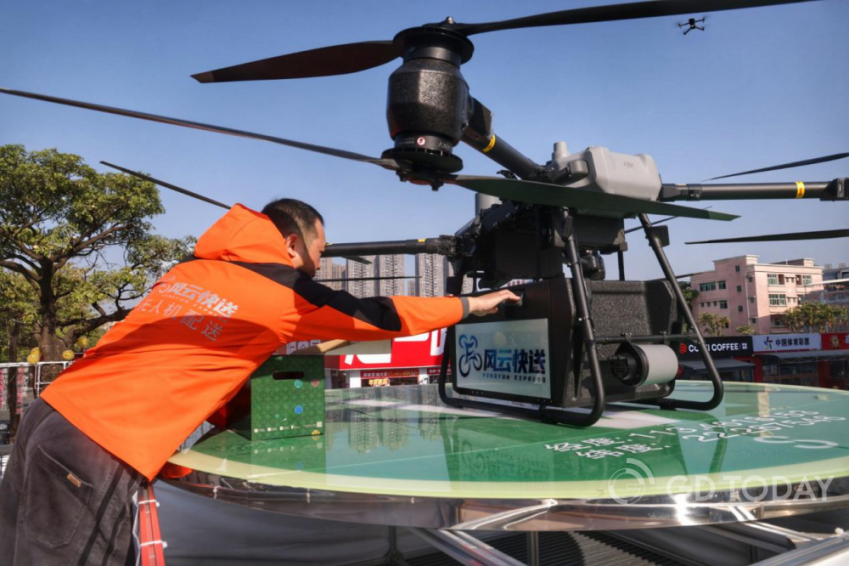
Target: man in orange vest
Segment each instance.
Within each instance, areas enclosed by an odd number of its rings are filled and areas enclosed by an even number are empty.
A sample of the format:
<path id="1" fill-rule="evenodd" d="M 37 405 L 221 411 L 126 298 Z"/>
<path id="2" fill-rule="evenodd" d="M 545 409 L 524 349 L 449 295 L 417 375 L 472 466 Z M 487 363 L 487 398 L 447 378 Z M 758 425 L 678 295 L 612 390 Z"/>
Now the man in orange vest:
<path id="1" fill-rule="evenodd" d="M 261 214 L 237 204 L 198 240 L 193 257 L 169 270 L 130 314 L 103 336 L 99 343 L 51 384 L 26 413 L 0 489 L 0 556 L 5 564 L 69 565 L 134 563 L 135 553 L 132 548 L 133 498 L 142 481 L 151 481 L 185 438 L 236 394 L 247 378 L 281 345 L 296 340 L 327 339 L 374 340 L 414 335 L 457 324 L 465 315 L 494 313 L 501 302 L 519 300 L 511 291 L 503 290 L 478 297 L 442 298 L 397 297 L 360 299 L 312 281 L 326 244 L 322 217 L 313 207 L 294 199 L 281 199 L 267 205 Z"/>

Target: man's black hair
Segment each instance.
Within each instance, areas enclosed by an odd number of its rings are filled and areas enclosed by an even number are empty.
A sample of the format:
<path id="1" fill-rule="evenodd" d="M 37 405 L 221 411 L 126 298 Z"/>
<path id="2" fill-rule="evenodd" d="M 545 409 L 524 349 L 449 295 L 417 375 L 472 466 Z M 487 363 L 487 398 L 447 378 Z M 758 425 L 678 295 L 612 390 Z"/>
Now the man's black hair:
<path id="1" fill-rule="evenodd" d="M 320 213 L 310 205 L 298 200 L 283 198 L 271 202 L 263 208 L 262 213 L 269 217 L 284 237 L 292 233 L 296 234 L 304 240 L 305 244 L 309 245 L 312 240 L 316 235 L 315 230 L 316 219 L 324 225 L 324 220 Z"/>

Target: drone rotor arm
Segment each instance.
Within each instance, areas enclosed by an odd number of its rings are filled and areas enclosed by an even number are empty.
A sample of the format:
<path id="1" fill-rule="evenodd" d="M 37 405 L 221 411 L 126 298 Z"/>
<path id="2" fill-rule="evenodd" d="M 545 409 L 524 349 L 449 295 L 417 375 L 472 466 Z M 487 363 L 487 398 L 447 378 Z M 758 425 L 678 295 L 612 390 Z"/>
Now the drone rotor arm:
<path id="1" fill-rule="evenodd" d="M 815 199 L 832 201 L 837 200 L 849 200 L 849 178 L 840 178 L 827 182 L 810 182 L 715 184 L 662 184 L 660 200 L 665 202 L 681 200 L 761 200 L 784 199 Z"/>
<path id="2" fill-rule="evenodd" d="M 314 281 L 319 283 L 340 282 L 348 282 L 371 281 L 389 280 L 410 279 L 420 279 L 422 276 L 376 276 L 374 277 L 361 277 L 327 278 L 329 279 L 317 278 L 313 279 Z"/>
<path id="3" fill-rule="evenodd" d="M 375 242 L 328 244 L 323 254 L 324 257 L 341 257 L 351 255 L 367 256 L 376 255 L 389 255 L 406 254 L 410 255 L 425 254 L 436 254 L 450 256 L 457 255 L 457 238 L 453 236 L 443 236 L 436 238 Z"/>

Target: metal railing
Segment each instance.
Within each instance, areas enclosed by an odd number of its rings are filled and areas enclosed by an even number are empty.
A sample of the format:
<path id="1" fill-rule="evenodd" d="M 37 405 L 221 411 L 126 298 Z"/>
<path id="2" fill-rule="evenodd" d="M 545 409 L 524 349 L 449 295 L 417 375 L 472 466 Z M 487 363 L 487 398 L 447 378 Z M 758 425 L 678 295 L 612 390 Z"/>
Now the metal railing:
<path id="1" fill-rule="evenodd" d="M 69 361 L 58 361 L 54 362 L 40 362 L 36 364 L 35 389 L 34 393 L 36 398 L 40 396 L 42 389 L 48 385 L 65 369 L 73 362 Z M 61 366 L 61 369 L 57 372 L 44 372 L 45 368 L 50 369 Z"/>

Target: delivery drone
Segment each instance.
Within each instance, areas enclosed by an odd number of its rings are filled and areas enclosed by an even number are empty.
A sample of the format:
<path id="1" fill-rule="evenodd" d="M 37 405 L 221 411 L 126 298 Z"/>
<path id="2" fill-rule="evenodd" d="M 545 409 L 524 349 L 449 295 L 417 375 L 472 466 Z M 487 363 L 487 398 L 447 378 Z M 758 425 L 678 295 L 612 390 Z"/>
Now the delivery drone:
<path id="1" fill-rule="evenodd" d="M 447 292 L 460 295 L 464 278 L 473 278 L 476 289 L 496 288 L 516 279 L 530 282 L 514 287 L 522 301 L 476 321 L 466 320 L 450 329 L 439 384 L 442 401 L 453 406 L 489 409 L 578 426 L 590 426 L 600 418 L 607 401 L 648 403 L 671 409 L 713 410 L 723 398 L 723 384 L 662 248 L 669 244 L 668 228 L 651 223 L 649 213 L 728 222 L 736 216 L 710 210 L 674 205 L 673 201 L 813 198 L 848 201 L 847 180 L 748 184 L 663 184 L 654 160 L 647 154 L 625 155 L 598 146 L 571 153 L 564 142 L 556 142 L 550 162 L 535 163 L 494 132 L 492 112 L 472 94 L 460 70 L 475 52 L 470 36 L 502 30 L 679 15 L 801 2 L 810 0 L 656 0 L 562 11 L 496 22 L 465 24 L 449 19 L 400 31 L 393 39 L 332 46 L 223 68 L 193 75 L 201 83 L 308 78 L 353 73 L 401 59 L 403 63 L 389 77 L 387 120 L 393 145 L 377 157 L 240 130 L 20 91 L 0 89 L 3 93 L 136 118 L 265 141 L 382 167 L 407 182 L 429 186 L 435 190 L 448 183 L 476 192 L 475 217 L 454 234 L 417 240 L 328 245 L 325 257 L 431 253 L 447 256 L 454 270 Z M 623 220 L 637 217 L 666 279 L 645 282 L 625 280 L 624 252 L 628 249 Z M 710 378 L 703 399 L 671 399 L 678 367 L 673 345 L 686 340 L 696 342 Z M 463 161 L 453 150 L 462 141 L 503 167 L 502 177 L 462 175 Z M 616 253 L 619 265 L 619 281 L 606 281 L 603 256 Z M 848 157 L 847 153 L 735 174 L 776 170 Z M 449 378 L 454 388 L 450 395 L 446 386 Z"/>
<path id="2" fill-rule="evenodd" d="M 682 34 L 686 36 L 690 31 L 695 30 L 705 31 L 705 26 L 699 26 L 698 23 L 704 23 L 707 18 L 703 17 L 699 19 L 689 18 L 688 22 L 680 23 L 677 24 L 679 28 L 687 28 Z"/>

